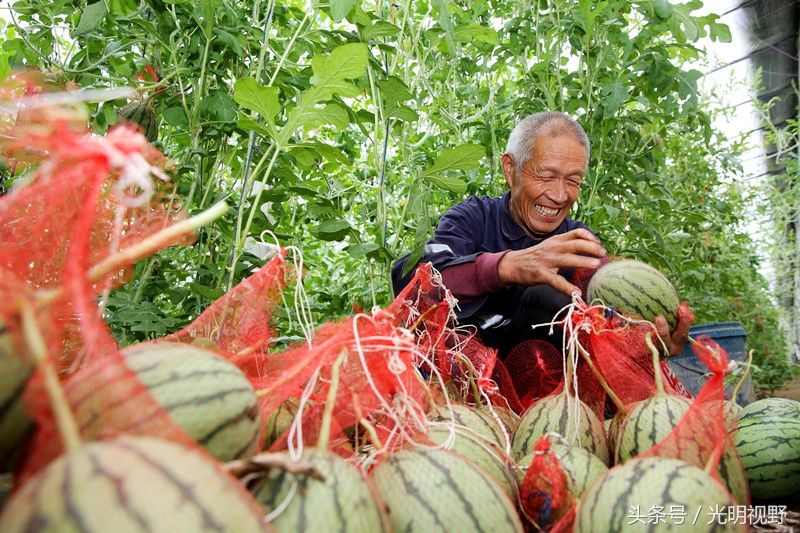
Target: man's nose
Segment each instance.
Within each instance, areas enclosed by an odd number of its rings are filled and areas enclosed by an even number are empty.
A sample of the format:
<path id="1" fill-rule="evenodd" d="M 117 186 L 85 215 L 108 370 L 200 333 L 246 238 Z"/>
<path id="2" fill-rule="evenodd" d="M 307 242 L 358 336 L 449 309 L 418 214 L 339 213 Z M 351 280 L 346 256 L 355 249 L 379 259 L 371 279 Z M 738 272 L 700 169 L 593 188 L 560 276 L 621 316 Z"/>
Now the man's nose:
<path id="1" fill-rule="evenodd" d="M 551 200 L 552 200 L 560 204 L 562 204 L 568 201 L 568 194 L 567 187 L 564 181 L 559 179 L 553 180 L 553 181 L 549 191 L 551 196 Z"/>

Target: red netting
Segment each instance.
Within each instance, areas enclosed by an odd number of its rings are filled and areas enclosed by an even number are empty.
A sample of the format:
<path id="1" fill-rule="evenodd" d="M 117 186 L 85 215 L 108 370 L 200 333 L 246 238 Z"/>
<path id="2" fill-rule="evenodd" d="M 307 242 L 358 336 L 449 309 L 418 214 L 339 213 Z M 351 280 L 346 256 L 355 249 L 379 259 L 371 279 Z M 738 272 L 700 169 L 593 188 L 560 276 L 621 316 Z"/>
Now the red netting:
<path id="1" fill-rule="evenodd" d="M 250 375 L 260 375 L 258 368 L 247 369 L 245 362 L 251 359 L 249 355 L 266 351 L 274 334 L 271 322 L 271 317 L 286 283 L 285 250 L 279 250 L 274 257 L 257 271 L 219 298 L 194 321 L 179 331 L 165 337 L 164 341 L 180 342 L 200 345 L 217 351 L 224 354 L 234 362 L 240 361 L 243 368 Z"/>
<path id="2" fill-rule="evenodd" d="M 545 530 L 564 515 L 573 504 L 574 498 L 569 489 L 567 474 L 561 466 L 556 454 L 551 448 L 550 436 L 544 435 L 535 443 L 533 459 L 527 470 L 519 489 L 519 503 L 524 515 L 537 529 Z"/>
<path id="3" fill-rule="evenodd" d="M 730 371 L 730 360 L 726 351 L 709 337 L 701 336 L 692 345 L 693 351 L 712 374 L 692 403 L 688 411 L 670 434 L 649 450 L 641 454 L 640 457 L 657 456 L 680 459 L 703 469 L 708 468 L 709 472 L 720 482 L 720 477 L 717 467 L 724 452 L 736 453 L 732 438 L 727 430 L 725 422 L 725 399 L 724 378 Z M 738 502 L 744 504 L 749 502 Z"/>
<path id="4" fill-rule="evenodd" d="M 93 440 L 119 433 L 148 434 L 195 446 L 145 389 L 134 373 L 127 368 L 118 347 L 102 317 L 98 297 L 123 282 L 132 263 L 164 247 L 188 240 L 192 226 L 180 225 L 183 214 L 162 171 L 167 161 L 138 131 L 122 126 L 112 129 L 103 137 L 89 133 L 86 112 L 79 102 L 59 103 L 67 93 L 48 93 L 53 87 L 34 74 L 15 75 L 1 92 L 6 106 L 19 111 L 14 118 L 5 120 L 1 147 L 11 169 L 28 172 L 17 180 L 24 183 L 0 199 L 0 315 L 23 354 L 36 368 L 25 393 L 26 409 L 38 425 L 16 482 L 21 482 L 63 451 L 64 445 L 75 447 L 80 440 Z M 71 413 L 92 392 L 93 409 L 106 415 L 101 427 L 86 419 L 76 427 Z"/>

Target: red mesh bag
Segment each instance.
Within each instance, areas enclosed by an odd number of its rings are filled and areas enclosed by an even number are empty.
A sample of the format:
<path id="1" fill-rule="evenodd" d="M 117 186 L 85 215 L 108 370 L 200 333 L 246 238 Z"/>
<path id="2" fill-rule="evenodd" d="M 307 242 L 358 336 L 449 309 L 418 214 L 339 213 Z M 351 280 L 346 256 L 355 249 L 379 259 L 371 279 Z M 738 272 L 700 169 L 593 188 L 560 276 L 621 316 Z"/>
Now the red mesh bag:
<path id="1" fill-rule="evenodd" d="M 271 323 L 271 317 L 286 283 L 285 250 L 279 250 L 272 259 L 254 273 L 215 301 L 191 323 L 179 331 L 165 337 L 164 341 L 179 342 L 201 345 L 215 350 L 225 355 L 234 362 L 238 362 L 249 375 L 260 375 L 256 361 L 248 355 L 265 351 L 274 335 Z M 252 361 L 257 367 L 249 369 L 245 367 L 247 361 Z"/>
<path id="2" fill-rule="evenodd" d="M 73 450 L 84 440 L 92 440 L 122 433 L 154 435 L 186 445 L 195 445 L 159 406 L 125 364 L 118 347 L 102 317 L 97 297 L 124 281 L 132 263 L 164 247 L 186 241 L 197 221 L 182 221 L 183 213 L 171 195 L 162 170 L 167 161 L 134 129 L 118 126 L 102 137 L 89 133 L 85 112 L 78 102 L 58 103 L 66 94 L 43 94 L 52 88 L 34 74 L 16 75 L 1 92 L 6 108 L 19 109 L 15 117 L 5 120 L 1 148 L 11 168 L 26 172 L 25 183 L 0 199 L 0 316 L 22 354 L 35 368 L 24 396 L 27 410 L 38 426 L 16 480 L 19 484 L 66 449 Z M 77 426 L 71 412 L 89 390 L 103 390 L 100 409 L 117 406 L 107 424 L 91 430 Z"/>
<path id="3" fill-rule="evenodd" d="M 307 342 L 298 343 L 279 353 L 254 354 L 247 365 L 252 368 L 258 367 L 261 375 L 253 381 L 258 385 L 262 411 L 268 415 L 287 399 L 298 399 L 300 405 L 294 424 L 272 445 L 271 450 L 289 449 L 294 452 L 305 446 L 324 447 L 345 455 L 352 454 L 351 440 L 368 441 L 375 450 L 390 449 L 403 444 L 425 428 L 424 416 L 429 406 L 427 387 L 417 371 L 417 367 L 436 360 L 421 350 L 405 324 L 427 312 L 429 317 L 435 316 L 438 305 L 435 296 L 422 311 L 400 304 L 409 295 L 406 291 L 386 309 L 367 314 L 359 314 L 339 322 L 332 322 L 322 325 Z M 421 269 L 410 286 L 432 288 L 430 271 Z M 428 330 L 421 344 L 431 350 L 442 343 Z"/>
<path id="4" fill-rule="evenodd" d="M 519 504 L 524 516 L 538 530 L 545 530 L 569 511 L 575 500 L 569 490 L 567 474 L 560 465 L 557 455 L 551 449 L 550 439 L 546 434 L 536 442 L 532 461 L 527 470 L 519 489 Z"/>

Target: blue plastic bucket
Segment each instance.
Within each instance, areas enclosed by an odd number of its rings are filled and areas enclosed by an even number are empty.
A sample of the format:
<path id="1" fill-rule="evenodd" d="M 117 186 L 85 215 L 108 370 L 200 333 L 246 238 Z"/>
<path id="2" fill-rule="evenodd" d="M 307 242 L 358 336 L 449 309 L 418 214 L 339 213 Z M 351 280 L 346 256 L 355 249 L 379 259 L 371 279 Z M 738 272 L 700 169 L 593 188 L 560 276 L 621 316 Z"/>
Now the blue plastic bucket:
<path id="1" fill-rule="evenodd" d="M 690 330 L 690 337 L 696 338 L 702 335 L 706 335 L 714 340 L 726 351 L 732 360 L 746 363 L 747 358 L 746 347 L 746 332 L 740 322 L 720 322 L 693 325 Z M 695 396 L 701 390 L 708 377 L 708 370 L 696 356 L 691 348 L 691 343 L 687 343 L 682 353 L 669 359 L 670 367 L 690 392 Z M 741 405 L 746 405 L 756 400 L 751 375 L 749 375 L 738 391 L 736 401 Z M 726 397 L 729 400 L 736 383 L 725 386 Z"/>

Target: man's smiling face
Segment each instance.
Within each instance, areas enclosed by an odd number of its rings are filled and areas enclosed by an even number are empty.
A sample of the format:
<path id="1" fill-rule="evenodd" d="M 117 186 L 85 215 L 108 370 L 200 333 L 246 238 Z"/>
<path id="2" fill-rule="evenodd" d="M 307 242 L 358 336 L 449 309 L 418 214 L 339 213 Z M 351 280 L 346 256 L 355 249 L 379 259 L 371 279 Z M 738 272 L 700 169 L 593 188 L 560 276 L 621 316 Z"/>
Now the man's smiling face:
<path id="1" fill-rule="evenodd" d="M 585 172 L 587 161 L 586 148 L 572 135 L 540 135 L 534 143 L 530 159 L 518 169 L 510 154 L 503 154 L 503 170 L 511 190 L 510 211 L 515 220 L 531 235 L 550 233 L 558 228 L 577 199 Z"/>

